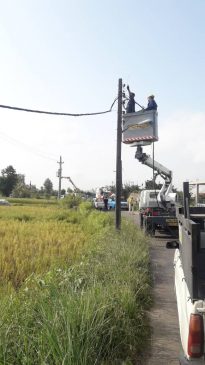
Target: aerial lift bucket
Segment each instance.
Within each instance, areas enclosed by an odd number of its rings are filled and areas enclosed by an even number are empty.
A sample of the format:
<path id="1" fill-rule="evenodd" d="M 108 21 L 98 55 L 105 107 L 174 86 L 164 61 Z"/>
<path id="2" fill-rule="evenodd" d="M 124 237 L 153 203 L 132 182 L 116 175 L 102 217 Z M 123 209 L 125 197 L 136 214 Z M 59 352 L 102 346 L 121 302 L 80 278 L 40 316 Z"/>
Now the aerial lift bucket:
<path id="1" fill-rule="evenodd" d="M 156 110 L 145 111 L 142 110 L 135 113 L 128 113 L 123 115 L 123 143 L 128 144 L 132 144 L 138 142 L 142 145 L 146 145 L 153 142 L 158 141 L 158 114 Z"/>

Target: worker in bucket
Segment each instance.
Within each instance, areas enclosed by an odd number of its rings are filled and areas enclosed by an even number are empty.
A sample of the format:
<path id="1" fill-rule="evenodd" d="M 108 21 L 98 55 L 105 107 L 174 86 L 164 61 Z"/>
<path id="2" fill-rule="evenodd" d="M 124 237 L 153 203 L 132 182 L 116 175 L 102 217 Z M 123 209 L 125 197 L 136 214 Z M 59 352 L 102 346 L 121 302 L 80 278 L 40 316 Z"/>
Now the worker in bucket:
<path id="1" fill-rule="evenodd" d="M 129 85 L 127 85 L 127 89 L 129 94 L 129 97 L 127 105 L 125 109 L 126 109 L 126 113 L 135 113 L 135 104 L 137 104 L 140 108 L 144 110 L 144 107 L 137 102 L 135 100 L 135 95 L 134 93 L 130 91 Z"/>
<path id="2" fill-rule="evenodd" d="M 126 113 L 135 113 L 135 102 L 136 104 L 134 97 L 135 99 L 135 95 L 134 93 L 130 91 L 129 85 L 127 85 L 127 89 L 129 94 L 129 98 L 126 108 Z"/>
<path id="3" fill-rule="evenodd" d="M 148 104 L 146 109 L 143 110 L 157 110 L 157 105 L 154 99 L 154 95 L 150 95 L 148 98 Z"/>

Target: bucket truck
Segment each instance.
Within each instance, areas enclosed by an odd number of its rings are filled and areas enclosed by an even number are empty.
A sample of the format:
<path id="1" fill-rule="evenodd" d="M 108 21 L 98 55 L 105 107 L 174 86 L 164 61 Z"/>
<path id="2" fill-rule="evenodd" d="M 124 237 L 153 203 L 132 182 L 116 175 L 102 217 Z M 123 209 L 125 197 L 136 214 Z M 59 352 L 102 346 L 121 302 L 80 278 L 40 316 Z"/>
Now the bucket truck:
<path id="1" fill-rule="evenodd" d="M 140 211 L 140 223 L 145 232 L 149 233 L 154 234 L 156 229 L 160 229 L 165 230 L 172 234 L 176 234 L 177 227 L 178 225 L 176 217 L 176 211 L 175 206 L 177 199 L 177 194 L 173 192 L 172 179 L 172 172 L 167 168 L 158 162 L 152 159 L 150 156 L 143 152 L 142 146 L 138 145 L 136 152 L 135 157 L 138 161 L 154 170 L 154 181 L 159 174 L 164 180 L 161 190 L 143 190 L 140 195 L 139 207 Z"/>
<path id="2" fill-rule="evenodd" d="M 137 147 L 135 157 L 142 163 L 155 170 L 154 171 L 155 178 L 159 175 L 165 180 L 161 190 L 145 190 L 141 192 L 140 203 L 140 217 L 141 225 L 147 233 L 154 233 L 156 229 L 164 229 L 173 234 L 173 227 L 177 228 L 177 223 L 175 211 L 176 194 L 173 192 L 172 185 L 172 172 L 168 169 L 153 159 L 145 153 L 143 153 L 142 146 L 146 146 L 158 141 L 158 112 L 155 110 L 148 110 L 144 109 L 134 113 L 129 113 L 123 114 L 123 143 L 132 147 Z"/>
<path id="3" fill-rule="evenodd" d="M 61 177 L 64 179 L 68 179 L 69 181 L 72 185 L 74 189 L 73 188 L 74 193 L 80 193 L 81 192 L 79 188 L 77 188 L 77 187 L 74 183 L 70 177 Z"/>
<path id="4" fill-rule="evenodd" d="M 167 242 L 166 247 L 169 249 L 175 249 L 174 263 L 175 283 L 175 290 L 177 303 L 179 328 L 180 330 L 181 348 L 178 362 L 182 365 L 205 365 L 205 264 L 205 207 L 195 206 L 190 206 L 189 182 L 184 182 L 183 187 L 183 206 L 177 208 L 176 214 L 178 219 L 179 231 L 179 240 Z"/>

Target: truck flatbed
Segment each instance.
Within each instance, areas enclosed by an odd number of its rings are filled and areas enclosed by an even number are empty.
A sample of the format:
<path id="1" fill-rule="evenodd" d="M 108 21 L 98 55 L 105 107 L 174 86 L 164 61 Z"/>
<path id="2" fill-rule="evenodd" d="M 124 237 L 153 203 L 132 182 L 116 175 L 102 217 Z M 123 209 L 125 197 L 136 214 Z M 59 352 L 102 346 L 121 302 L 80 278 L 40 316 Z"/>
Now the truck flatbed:
<path id="1" fill-rule="evenodd" d="M 203 219 L 204 218 L 205 220 L 205 213 L 195 213 L 193 214 L 194 213 L 190 214 L 190 218 L 202 218 Z"/>
<path id="2" fill-rule="evenodd" d="M 173 237 L 178 237 L 178 221 L 176 217 L 177 216 L 166 215 L 152 216 L 148 216 L 141 214 L 140 215 L 141 228 L 148 234 L 154 235 L 156 230 L 163 231 L 164 231 L 169 234 Z"/>

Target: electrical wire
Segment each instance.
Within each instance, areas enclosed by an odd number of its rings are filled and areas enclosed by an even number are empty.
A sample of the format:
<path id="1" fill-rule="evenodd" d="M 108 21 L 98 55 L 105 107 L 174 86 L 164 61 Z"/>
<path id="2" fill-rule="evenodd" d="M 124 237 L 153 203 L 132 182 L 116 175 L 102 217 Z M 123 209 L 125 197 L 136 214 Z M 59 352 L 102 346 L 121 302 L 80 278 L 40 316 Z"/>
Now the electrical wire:
<path id="1" fill-rule="evenodd" d="M 29 151 L 35 155 L 37 155 L 41 157 L 42 158 L 53 161 L 57 162 L 57 157 L 55 158 L 53 154 L 53 156 L 46 154 L 42 151 L 38 150 L 34 147 L 28 145 L 23 142 L 20 141 L 12 137 L 7 135 L 1 131 L 0 132 L 0 138 L 13 145 L 19 145 L 20 147 Z"/>
<path id="2" fill-rule="evenodd" d="M 0 108 L 8 109 L 12 110 L 28 112 L 33 113 L 45 114 L 49 115 L 68 116 L 78 117 L 83 116 L 87 116 L 105 114 L 111 112 L 113 107 L 115 103 L 118 99 L 118 97 L 116 97 L 113 102 L 110 108 L 111 109 L 105 110 L 107 111 L 88 113 L 70 113 L 56 112 L 52 112 L 39 110 L 24 108 L 12 106 L 6 105 L 0 105 Z"/>

